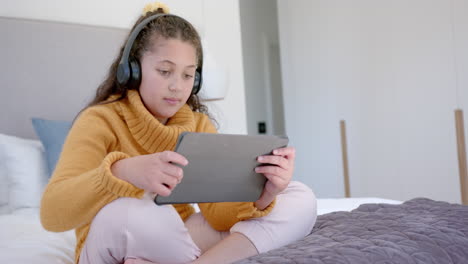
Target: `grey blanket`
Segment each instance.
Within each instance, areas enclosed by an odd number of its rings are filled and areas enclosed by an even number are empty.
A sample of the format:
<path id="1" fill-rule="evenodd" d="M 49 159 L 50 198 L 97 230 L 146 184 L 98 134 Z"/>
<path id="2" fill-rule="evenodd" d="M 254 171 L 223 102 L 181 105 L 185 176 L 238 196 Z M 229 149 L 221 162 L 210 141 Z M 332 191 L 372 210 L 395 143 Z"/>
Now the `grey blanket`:
<path id="1" fill-rule="evenodd" d="M 361 264 L 372 263 L 437 263 L 468 263 L 468 206 L 446 203 L 423 198 L 416 198 L 399 205 L 381 204 L 365 204 L 350 212 L 333 212 L 318 217 L 316 224 L 310 235 L 301 240 L 280 248 L 241 261 L 236 263 L 331 263 L 335 264 L 344 263 L 357 263 Z"/>

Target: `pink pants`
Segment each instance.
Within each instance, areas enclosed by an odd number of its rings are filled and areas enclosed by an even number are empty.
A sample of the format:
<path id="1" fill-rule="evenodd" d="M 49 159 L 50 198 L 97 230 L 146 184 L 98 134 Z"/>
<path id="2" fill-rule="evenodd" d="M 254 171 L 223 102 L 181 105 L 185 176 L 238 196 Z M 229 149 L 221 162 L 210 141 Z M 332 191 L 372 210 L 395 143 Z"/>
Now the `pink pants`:
<path id="1" fill-rule="evenodd" d="M 211 247 L 231 233 L 236 232 L 243 234 L 253 243 L 259 254 L 282 246 L 304 237 L 312 230 L 317 214 L 315 197 L 311 189 L 299 182 L 291 182 L 287 189 L 278 195 L 276 204 L 272 211 L 266 216 L 247 220 L 236 223 L 229 231 L 223 232 L 215 231 L 199 212 L 193 215 L 184 223 L 174 208 L 170 205 L 158 206 L 148 196 L 142 199 L 128 198 L 118 198 L 101 209 L 93 220 L 86 240 L 80 256 L 79 264 L 98 263 L 122 263 L 128 258 L 139 258 L 158 263 L 186 263 L 194 260 Z"/>

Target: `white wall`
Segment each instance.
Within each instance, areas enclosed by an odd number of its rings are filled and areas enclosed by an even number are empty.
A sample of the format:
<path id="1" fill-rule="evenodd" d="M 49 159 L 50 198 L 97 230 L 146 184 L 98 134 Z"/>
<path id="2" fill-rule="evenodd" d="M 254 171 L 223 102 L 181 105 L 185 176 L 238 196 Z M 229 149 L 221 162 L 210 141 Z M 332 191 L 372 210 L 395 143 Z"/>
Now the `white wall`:
<path id="1" fill-rule="evenodd" d="M 221 132 L 243 134 L 247 133 L 242 58 L 238 1 L 234 0 L 221 1 L 209 0 L 194 0 L 190 1 L 178 0 L 163 1 L 170 7 L 172 13 L 180 15 L 192 22 L 197 28 L 205 42 L 209 44 L 209 49 L 214 59 L 221 65 L 225 65 L 228 71 L 229 84 L 226 97 L 223 101 L 208 103 L 210 109 L 219 122 Z M 0 16 L 65 22 L 119 28 L 130 28 L 141 12 L 145 4 L 153 1 L 141 0 L 104 0 L 100 1 L 86 0 L 77 1 L 67 0 L 45 0 L 41 1 L 29 0 L 10 1 L 6 0 L 0 0 Z"/>
<path id="2" fill-rule="evenodd" d="M 266 122 L 267 134 L 284 134 L 284 125 L 283 108 L 281 90 L 280 66 L 277 60 L 279 51 L 273 49 L 278 46 L 278 35 L 276 2 L 269 0 L 239 0 L 241 23 L 243 54 L 246 97 L 248 134 L 258 134 L 258 122 Z"/>
<path id="3" fill-rule="evenodd" d="M 15 1 L 5 0 L 1 0 L 0 16 L 43 20 L 76 23 L 80 24 L 124 28 L 130 28 L 141 13 L 145 4 L 154 1 L 142 0 L 134 0 L 130 1 L 120 0 L 103 0 L 99 1 L 89 0 L 74 1 L 68 0 L 43 0 L 39 1 L 31 0 L 21 0 Z M 200 27 L 204 25 L 203 14 L 205 1 L 199 0 L 188 1 L 178 0 L 162 1 L 169 6 L 171 12 L 182 15 L 194 24 Z"/>
<path id="4" fill-rule="evenodd" d="M 458 101 L 466 106 L 466 98 L 456 94 L 456 71 L 464 71 L 459 73 L 459 82 L 466 86 L 462 76 L 466 76 L 467 55 L 463 50 L 466 45 L 466 33 L 462 33 L 454 44 L 451 32 L 451 1 L 439 0 L 386 1 L 358 0 L 354 1 L 298 0 L 292 5 L 285 1 L 278 1 L 280 38 L 285 104 L 286 130 L 297 147 L 296 176 L 311 186 L 320 197 L 335 197 L 343 195 L 342 167 L 339 130 L 339 122 L 342 118 L 347 122 L 351 191 L 352 196 L 375 196 L 394 199 L 405 200 L 419 196 L 454 202 L 460 202 L 460 193 L 456 158 L 455 135 L 453 112 Z M 468 13 L 465 2 L 456 0 L 455 7 L 457 30 L 466 32 Z M 453 63 L 453 54 L 458 60 L 458 65 Z"/>
<path id="5" fill-rule="evenodd" d="M 321 35 L 327 30 L 320 27 L 322 21 L 327 14 L 323 14 L 317 1 L 299 0 L 291 4 L 287 1 L 278 1 L 278 9 L 279 33 L 281 56 L 285 119 L 286 132 L 290 139 L 290 144 L 296 147 L 295 179 L 299 180 L 310 186 L 319 197 L 342 197 L 342 181 L 339 158 L 339 135 L 336 102 L 336 88 L 324 85 L 322 78 L 327 77 L 337 77 L 331 72 L 323 72 L 321 58 L 322 50 Z"/>
<path id="6" fill-rule="evenodd" d="M 464 114 L 465 136 L 465 141 L 468 142 L 468 49 L 465 47 L 468 47 L 468 1 L 462 0 L 457 0 L 453 2 L 454 42 L 454 62 L 456 65 L 456 78 L 457 90 L 456 88 L 457 96 L 456 103 L 458 108 L 463 109 Z"/>
<path id="7" fill-rule="evenodd" d="M 465 136 L 465 140 L 468 140 L 468 48 L 467 50 L 468 44 L 468 1 L 462 0 L 453 1 L 454 6 L 453 10 L 454 14 L 453 16 L 454 26 L 454 56 L 454 62 L 456 65 L 457 97 L 456 102 L 458 107 L 464 109 Z"/>

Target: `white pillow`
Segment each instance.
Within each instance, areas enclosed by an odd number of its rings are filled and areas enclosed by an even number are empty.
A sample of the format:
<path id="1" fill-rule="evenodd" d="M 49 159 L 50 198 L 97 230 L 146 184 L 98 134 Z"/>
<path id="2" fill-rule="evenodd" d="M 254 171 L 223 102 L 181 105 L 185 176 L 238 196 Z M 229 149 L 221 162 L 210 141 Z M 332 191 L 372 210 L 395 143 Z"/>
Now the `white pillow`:
<path id="1" fill-rule="evenodd" d="M 2 161 L 7 177 L 9 197 L 9 207 L 11 211 L 21 208 L 39 207 L 42 193 L 48 180 L 47 164 L 43 147 L 39 140 L 31 140 L 8 135 L 0 134 L 0 160 Z"/>

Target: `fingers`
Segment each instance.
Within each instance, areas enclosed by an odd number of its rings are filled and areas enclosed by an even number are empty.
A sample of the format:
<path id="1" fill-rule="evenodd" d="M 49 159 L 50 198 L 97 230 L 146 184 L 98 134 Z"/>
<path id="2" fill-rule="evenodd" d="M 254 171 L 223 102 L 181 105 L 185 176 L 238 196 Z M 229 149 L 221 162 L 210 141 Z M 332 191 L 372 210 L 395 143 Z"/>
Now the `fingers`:
<path id="1" fill-rule="evenodd" d="M 294 166 L 295 152 L 295 148 L 291 147 L 286 147 L 273 150 L 271 155 L 264 155 L 257 158 L 258 162 L 263 164 L 255 168 L 255 172 L 263 174 L 268 180 L 266 187 L 270 193 L 275 195 L 285 189 L 288 185 L 292 177 Z"/>
<path id="2" fill-rule="evenodd" d="M 162 172 L 166 175 L 170 177 L 172 177 L 176 179 L 179 184 L 183 177 L 183 169 L 175 165 L 171 164 L 168 164 L 162 168 Z"/>
<path id="3" fill-rule="evenodd" d="M 188 162 L 186 158 L 179 154 L 171 151 L 164 151 L 164 152 L 152 154 L 151 156 L 152 162 L 152 169 L 146 171 L 148 174 L 147 179 L 147 183 L 152 192 L 154 192 L 162 196 L 166 196 L 170 195 L 173 189 L 182 181 L 183 175 L 183 169 L 179 166 L 184 166 L 188 164 Z"/>
<path id="4" fill-rule="evenodd" d="M 185 166 L 188 164 L 188 160 L 182 155 L 178 153 L 171 151 L 165 151 L 160 153 L 159 152 L 161 161 L 166 162 L 178 164 L 184 166 Z"/>
<path id="5" fill-rule="evenodd" d="M 175 188 L 177 184 L 181 183 L 180 182 L 177 178 L 170 176 L 165 176 L 165 177 L 162 182 L 165 185 L 170 189 L 171 189 L 171 190 Z"/>
<path id="6" fill-rule="evenodd" d="M 278 166 L 258 166 L 255 168 L 255 172 L 264 174 L 265 176 L 269 175 L 276 176 L 283 178 L 283 175 L 288 175 L 288 170 Z"/>
<path id="7" fill-rule="evenodd" d="M 162 183 L 157 185 L 162 185 L 166 188 L 165 189 L 160 187 L 167 195 L 170 195 L 171 191 L 180 183 L 183 177 L 183 169 L 175 165 L 169 164 L 164 168 L 164 170 L 162 176 L 160 179 Z"/>
<path id="8" fill-rule="evenodd" d="M 265 164 L 269 164 L 278 166 L 284 169 L 288 169 L 290 167 L 289 164 L 289 160 L 281 156 L 267 155 L 263 156 L 259 156 L 257 159 L 258 162 Z"/>
<path id="9" fill-rule="evenodd" d="M 295 154 L 295 148 L 293 147 L 287 147 L 285 148 L 281 148 L 273 150 L 273 155 L 266 155 L 260 156 L 257 158 L 258 162 L 266 164 L 270 164 L 279 166 L 285 169 L 289 169 L 294 164 Z"/>
<path id="10" fill-rule="evenodd" d="M 172 191 L 171 189 L 163 184 L 157 184 L 154 189 L 154 193 L 165 197 L 170 195 Z"/>
<path id="11" fill-rule="evenodd" d="M 273 150 L 273 155 L 277 155 L 287 157 L 285 158 L 290 159 L 294 160 L 295 156 L 295 148 L 290 146 L 289 147 L 281 148 Z"/>
<path id="12" fill-rule="evenodd" d="M 259 173 L 267 174 L 277 176 L 284 178 L 290 174 L 294 167 L 295 149 L 294 147 L 284 147 L 286 148 L 281 148 L 273 150 L 273 155 L 266 155 L 260 156 L 256 159 L 259 163 L 266 164 L 263 166 L 259 166 L 255 168 L 255 172 Z"/>
<path id="13" fill-rule="evenodd" d="M 159 195 L 164 196 L 169 196 L 173 190 L 177 185 L 179 182 L 175 177 L 167 176 L 167 174 L 161 182 L 155 182 L 151 185 L 153 185 L 153 192 Z"/>
<path id="14" fill-rule="evenodd" d="M 264 174 L 265 176 L 268 180 L 270 182 L 280 191 L 284 190 L 288 185 L 290 181 L 288 179 L 282 178 L 284 177 L 268 174 Z"/>

